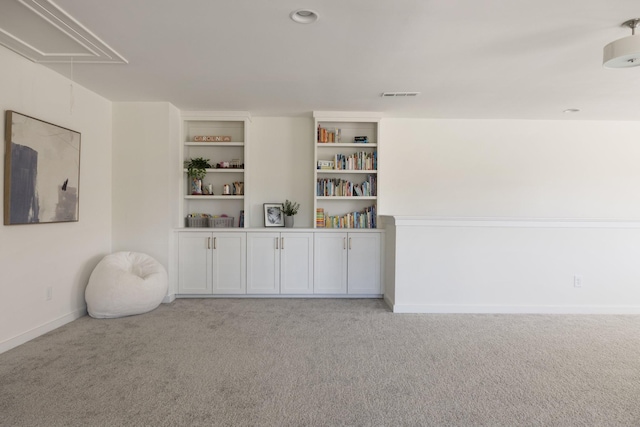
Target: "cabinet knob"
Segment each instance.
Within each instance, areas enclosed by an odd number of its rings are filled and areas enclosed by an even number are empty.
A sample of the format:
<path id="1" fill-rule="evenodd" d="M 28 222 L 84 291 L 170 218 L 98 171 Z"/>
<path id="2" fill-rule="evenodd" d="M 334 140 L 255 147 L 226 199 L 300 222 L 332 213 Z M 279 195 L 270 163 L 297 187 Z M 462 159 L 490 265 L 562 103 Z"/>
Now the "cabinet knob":
<path id="1" fill-rule="evenodd" d="M 279 240 L 276 236 L 275 241 L 275 249 L 279 249 Z"/>
<path id="2" fill-rule="evenodd" d="M 281 249 L 284 249 L 284 237 L 281 237 Z"/>
<path id="3" fill-rule="evenodd" d="M 211 237 L 208 237 L 207 240 L 207 249 L 211 249 Z"/>
<path id="4" fill-rule="evenodd" d="M 346 238 L 343 238 L 343 249 L 346 250 Z"/>
<path id="5" fill-rule="evenodd" d="M 349 250 L 353 249 L 352 248 L 352 239 L 353 238 L 349 237 Z"/>
<path id="6" fill-rule="evenodd" d="M 217 249 L 217 237 L 212 238 L 214 239 L 214 250 Z"/>

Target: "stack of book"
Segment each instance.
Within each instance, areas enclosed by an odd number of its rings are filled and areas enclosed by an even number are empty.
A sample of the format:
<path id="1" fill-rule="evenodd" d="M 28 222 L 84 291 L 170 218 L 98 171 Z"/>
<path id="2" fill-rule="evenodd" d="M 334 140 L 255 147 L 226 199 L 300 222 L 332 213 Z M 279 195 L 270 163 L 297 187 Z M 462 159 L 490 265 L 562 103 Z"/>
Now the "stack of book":
<path id="1" fill-rule="evenodd" d="M 317 208 L 316 211 L 316 228 L 325 228 L 325 218 L 324 209 L 322 208 Z"/>

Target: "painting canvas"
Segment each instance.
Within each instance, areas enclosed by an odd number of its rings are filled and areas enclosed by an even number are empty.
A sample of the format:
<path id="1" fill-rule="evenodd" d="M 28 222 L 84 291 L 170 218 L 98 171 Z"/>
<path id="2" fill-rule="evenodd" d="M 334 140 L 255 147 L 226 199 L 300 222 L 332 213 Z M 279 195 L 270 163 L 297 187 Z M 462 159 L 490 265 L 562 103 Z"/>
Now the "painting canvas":
<path id="1" fill-rule="evenodd" d="M 62 222 L 78 221 L 79 211 L 79 193 L 80 149 L 81 137 L 80 133 L 12 111 L 6 111 L 5 124 L 5 141 L 4 225 Z"/>

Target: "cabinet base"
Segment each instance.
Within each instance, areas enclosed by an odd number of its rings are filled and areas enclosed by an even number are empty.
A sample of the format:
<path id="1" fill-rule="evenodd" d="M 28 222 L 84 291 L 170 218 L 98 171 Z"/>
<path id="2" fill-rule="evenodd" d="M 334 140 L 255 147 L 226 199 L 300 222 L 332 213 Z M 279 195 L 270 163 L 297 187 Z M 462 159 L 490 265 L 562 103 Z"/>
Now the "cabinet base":
<path id="1" fill-rule="evenodd" d="M 249 295 L 245 294 L 206 295 L 198 294 L 176 294 L 175 298 L 292 298 L 300 299 L 323 298 L 345 298 L 360 299 L 364 298 L 369 299 L 381 299 L 385 296 L 382 294 L 364 294 L 356 295 L 334 294 L 253 294 Z"/>

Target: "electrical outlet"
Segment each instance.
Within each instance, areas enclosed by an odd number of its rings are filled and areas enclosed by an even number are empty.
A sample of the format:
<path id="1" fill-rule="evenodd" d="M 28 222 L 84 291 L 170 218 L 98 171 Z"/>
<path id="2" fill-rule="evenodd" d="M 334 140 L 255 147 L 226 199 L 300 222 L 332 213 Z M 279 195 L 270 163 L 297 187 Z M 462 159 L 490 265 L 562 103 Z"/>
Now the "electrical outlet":
<path id="1" fill-rule="evenodd" d="M 52 300 L 52 287 L 50 286 L 46 288 L 46 299 L 47 301 Z"/>
<path id="2" fill-rule="evenodd" d="M 574 287 L 579 288 L 581 288 L 583 283 L 583 279 L 582 276 L 578 275 L 574 275 Z"/>

